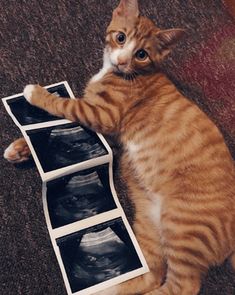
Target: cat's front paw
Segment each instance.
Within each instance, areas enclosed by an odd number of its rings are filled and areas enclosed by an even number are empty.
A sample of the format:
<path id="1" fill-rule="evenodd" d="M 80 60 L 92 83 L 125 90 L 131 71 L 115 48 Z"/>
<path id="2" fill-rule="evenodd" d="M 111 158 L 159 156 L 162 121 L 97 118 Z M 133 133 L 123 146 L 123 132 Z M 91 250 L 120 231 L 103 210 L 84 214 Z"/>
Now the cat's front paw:
<path id="1" fill-rule="evenodd" d="M 32 98 L 34 90 L 35 90 L 36 86 L 37 85 L 30 84 L 28 85 L 24 88 L 23 94 L 26 100 L 30 103 L 31 103 Z"/>
<path id="2" fill-rule="evenodd" d="M 46 99 L 47 95 L 49 94 L 47 90 L 39 85 L 28 84 L 24 89 L 23 94 L 26 100 L 32 105 L 39 107 L 43 107 L 43 100 Z"/>

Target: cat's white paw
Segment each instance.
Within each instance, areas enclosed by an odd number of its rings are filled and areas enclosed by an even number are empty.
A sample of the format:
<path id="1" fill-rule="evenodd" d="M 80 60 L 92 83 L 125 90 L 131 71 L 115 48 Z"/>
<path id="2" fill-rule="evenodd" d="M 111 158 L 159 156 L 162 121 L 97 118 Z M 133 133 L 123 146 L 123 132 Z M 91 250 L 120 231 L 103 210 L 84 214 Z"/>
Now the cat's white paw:
<path id="1" fill-rule="evenodd" d="M 31 103 L 32 95 L 33 92 L 35 88 L 35 85 L 30 84 L 28 85 L 24 88 L 23 94 L 26 99 L 29 103 Z"/>
<path id="2" fill-rule="evenodd" d="M 10 144 L 4 152 L 4 158 L 10 162 L 12 162 L 16 161 L 20 159 L 20 155 L 18 153 L 14 153 L 14 155 L 12 156 L 14 148 L 13 149 L 13 144 L 14 143 Z"/>
<path id="3" fill-rule="evenodd" d="M 12 163 L 20 163 L 29 160 L 30 156 L 30 151 L 27 145 L 21 146 L 13 142 L 8 146 L 4 152 L 3 157 L 8 161 Z"/>

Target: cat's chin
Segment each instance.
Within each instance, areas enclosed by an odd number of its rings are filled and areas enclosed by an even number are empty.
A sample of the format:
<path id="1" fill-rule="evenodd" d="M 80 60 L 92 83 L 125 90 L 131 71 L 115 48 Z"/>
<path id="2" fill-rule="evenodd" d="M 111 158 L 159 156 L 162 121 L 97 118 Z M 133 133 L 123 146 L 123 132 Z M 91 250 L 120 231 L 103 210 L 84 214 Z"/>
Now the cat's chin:
<path id="1" fill-rule="evenodd" d="M 124 78 L 124 79 L 128 80 L 132 80 L 134 79 L 136 75 L 135 73 L 131 71 L 127 71 L 121 70 L 116 66 L 113 67 L 113 72 L 117 75 Z"/>

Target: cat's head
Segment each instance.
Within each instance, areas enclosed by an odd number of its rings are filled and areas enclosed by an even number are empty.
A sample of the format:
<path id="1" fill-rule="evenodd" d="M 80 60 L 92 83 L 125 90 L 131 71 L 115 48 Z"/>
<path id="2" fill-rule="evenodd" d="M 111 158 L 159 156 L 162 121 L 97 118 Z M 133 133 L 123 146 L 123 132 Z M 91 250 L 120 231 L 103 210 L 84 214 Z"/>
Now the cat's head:
<path id="1" fill-rule="evenodd" d="M 150 19 L 139 15 L 138 0 L 121 0 L 119 5 L 113 12 L 113 16 L 110 24 L 107 29 L 105 53 L 105 57 L 116 72 L 127 74 L 138 73 L 144 73 L 156 70 L 157 66 L 171 50 L 174 45 L 183 34 L 185 30 L 179 29 L 160 30 Z"/>

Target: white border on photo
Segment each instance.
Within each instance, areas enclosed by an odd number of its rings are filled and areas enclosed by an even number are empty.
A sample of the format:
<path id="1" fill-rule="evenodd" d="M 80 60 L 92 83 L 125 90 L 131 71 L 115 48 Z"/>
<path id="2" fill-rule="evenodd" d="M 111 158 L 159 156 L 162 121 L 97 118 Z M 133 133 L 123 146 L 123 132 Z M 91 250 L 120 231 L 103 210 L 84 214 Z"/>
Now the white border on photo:
<path id="1" fill-rule="evenodd" d="M 42 123 L 38 123 L 29 125 L 21 126 L 18 121 L 12 113 L 7 101 L 7 100 L 21 96 L 24 94 L 19 94 L 8 97 L 2 99 L 5 107 L 15 124 L 19 127 L 29 146 L 43 182 L 42 195 L 44 212 L 48 229 L 52 243 L 63 277 L 67 291 L 69 295 L 87 295 L 95 293 L 133 278 L 148 272 L 149 270 L 145 259 L 133 232 L 129 224 L 118 198 L 114 187 L 113 174 L 113 156 L 112 151 L 107 142 L 101 134 L 97 134 L 103 144 L 108 152 L 108 154 L 94 159 L 89 160 L 45 173 L 43 170 L 29 137 L 26 132 L 31 130 L 68 124 L 73 122 L 64 119 Z M 56 243 L 56 239 L 96 225 L 111 221 L 117 218 L 121 218 L 126 228 L 142 265 L 142 267 L 130 272 L 104 282 L 98 284 L 81 291 L 74 293 L 72 293 L 68 279 L 61 256 L 59 248 Z M 117 207 L 114 209 L 83 220 L 79 221 L 52 230 L 49 214 L 46 193 L 46 182 L 54 179 L 60 177 L 75 173 L 76 172 L 103 165 L 104 164 L 109 164 L 109 181 L 112 194 Z M 74 98 L 72 91 L 66 81 L 44 87 L 47 88 L 54 87 L 63 84 L 71 97 Z"/>
<path id="2" fill-rule="evenodd" d="M 65 176 L 68 172 L 71 173 L 83 170 L 104 164 L 104 163 L 108 163 L 112 158 L 112 151 L 110 147 L 104 138 L 101 134 L 96 133 L 99 138 L 107 151 L 107 154 L 99 157 L 88 160 L 78 163 L 61 168 L 53 170 L 48 172 L 44 172 L 44 171 L 37 155 L 31 141 L 29 136 L 27 135 L 27 131 L 32 130 L 38 130 L 42 128 L 45 128 L 45 126 L 41 126 L 40 128 L 34 128 L 34 126 L 30 126 L 30 128 L 26 130 L 22 130 L 22 133 L 29 147 L 39 172 L 43 182 L 44 181 L 52 180 L 60 176 Z M 59 124 L 54 123 L 53 125 L 47 126 L 48 128 L 54 126 L 60 126 L 61 124 L 57 125 Z M 69 123 L 73 123 L 71 122 L 69 121 Z"/>
<path id="3" fill-rule="evenodd" d="M 86 295 L 93 294 L 99 291 L 103 290 L 131 279 L 149 272 L 149 269 L 140 247 L 126 217 L 119 200 L 114 186 L 113 175 L 113 157 L 111 152 L 111 157 L 109 163 L 109 181 L 112 194 L 117 207 L 114 209 L 107 212 L 103 213 L 63 226 L 59 228 L 53 229 L 51 224 L 48 207 L 47 201 L 46 186 L 46 182 L 43 183 L 43 188 L 42 192 L 43 200 L 43 207 L 48 229 L 51 239 L 52 243 L 64 280 L 68 295 Z M 117 218 L 121 218 L 124 224 L 136 251 L 137 255 L 140 260 L 142 267 L 127 273 L 106 281 L 93 286 L 81 291 L 74 293 L 72 293 L 68 278 L 65 269 L 59 248 L 56 242 L 56 239 L 72 234 L 84 229 L 116 219 Z M 63 176 L 67 175 L 72 174 L 71 171 L 67 171 Z"/>
<path id="4" fill-rule="evenodd" d="M 8 103 L 7 102 L 12 99 L 24 96 L 23 93 L 21 93 L 7 97 L 1 99 L 8 113 L 14 122 L 20 129 L 21 131 L 29 129 L 36 129 L 42 127 L 46 127 L 62 124 L 70 123 L 72 121 L 70 121 L 66 119 L 60 119 L 58 118 L 57 120 L 49 121 L 41 123 L 37 123 L 26 125 L 21 125 L 13 113 Z M 48 89 L 54 87 L 62 85 L 64 85 L 71 99 L 75 99 L 75 97 L 67 81 L 63 81 L 61 82 L 46 86 L 44 88 Z"/>
<path id="5" fill-rule="evenodd" d="M 52 180 L 45 181 L 43 184 L 42 193 L 43 199 L 44 211 L 50 235 L 55 239 L 59 238 L 77 231 L 77 230 L 81 230 L 86 228 L 121 216 L 125 214 L 122 208 L 115 189 L 113 180 L 112 157 L 108 163 L 103 163 L 100 165 L 96 165 L 100 167 L 103 165 L 108 164 L 108 171 L 110 188 L 114 201 L 116 205 L 116 208 L 111 210 L 107 212 L 101 213 L 95 216 L 90 217 L 83 220 L 77 221 L 67 225 L 62 226 L 58 228 L 53 229 L 50 219 L 48 206 L 47 201 L 47 182 Z M 71 170 L 67 170 L 63 175 L 57 177 L 66 176 L 72 174 Z M 84 170 L 86 169 L 81 169 Z M 82 170 L 77 170 L 80 171 Z"/>
<path id="6" fill-rule="evenodd" d="M 88 295 L 93 294 L 124 282 L 149 272 L 149 269 L 145 259 L 137 241 L 131 228 L 128 222 L 125 217 L 125 216 L 117 214 L 119 210 L 115 210 L 116 212 L 110 211 L 109 215 L 113 218 L 101 218 L 99 223 L 97 218 L 96 222 L 90 223 L 90 220 L 87 220 L 87 224 L 86 228 L 83 224 L 83 227 L 77 226 L 75 231 L 69 232 L 65 231 L 66 235 L 72 234 L 84 229 L 99 225 L 111 221 L 115 219 L 120 218 L 125 226 L 138 257 L 142 266 L 136 269 L 103 282 L 99 283 L 80 291 L 72 292 L 68 277 L 63 261 L 59 247 L 54 236 L 52 232 L 50 233 L 51 237 L 52 244 L 56 255 L 57 260 L 59 264 L 64 281 L 65 285 L 68 295 Z"/>
<path id="7" fill-rule="evenodd" d="M 114 204 L 115 204 L 115 208 L 109 210 L 105 212 L 99 213 L 94 216 L 91 216 L 78 221 L 75 221 L 62 226 L 60 226 L 53 228 L 50 218 L 49 209 L 47 201 L 47 183 L 51 181 L 51 180 L 43 182 L 42 190 L 42 194 L 44 209 L 45 216 L 47 223 L 48 230 L 55 239 L 62 237 L 65 235 L 70 234 L 74 232 L 79 228 L 81 230 L 86 228 L 103 222 L 104 220 L 107 221 L 114 218 L 122 216 L 122 211 L 119 210 L 122 208 L 115 190 L 113 182 L 112 171 L 112 166 L 109 161 L 108 163 L 104 163 L 98 166 L 97 165 L 98 169 L 106 169 L 102 166 L 107 166 L 108 174 L 108 181 L 110 188 L 110 190 Z M 64 175 L 57 177 L 59 178 L 70 175 L 74 174 L 69 170 Z M 95 165 L 92 169 L 96 169 Z M 74 173 L 79 172 L 78 170 Z M 84 171 L 83 169 L 80 171 Z M 93 170 L 96 171 L 98 170 Z"/>

